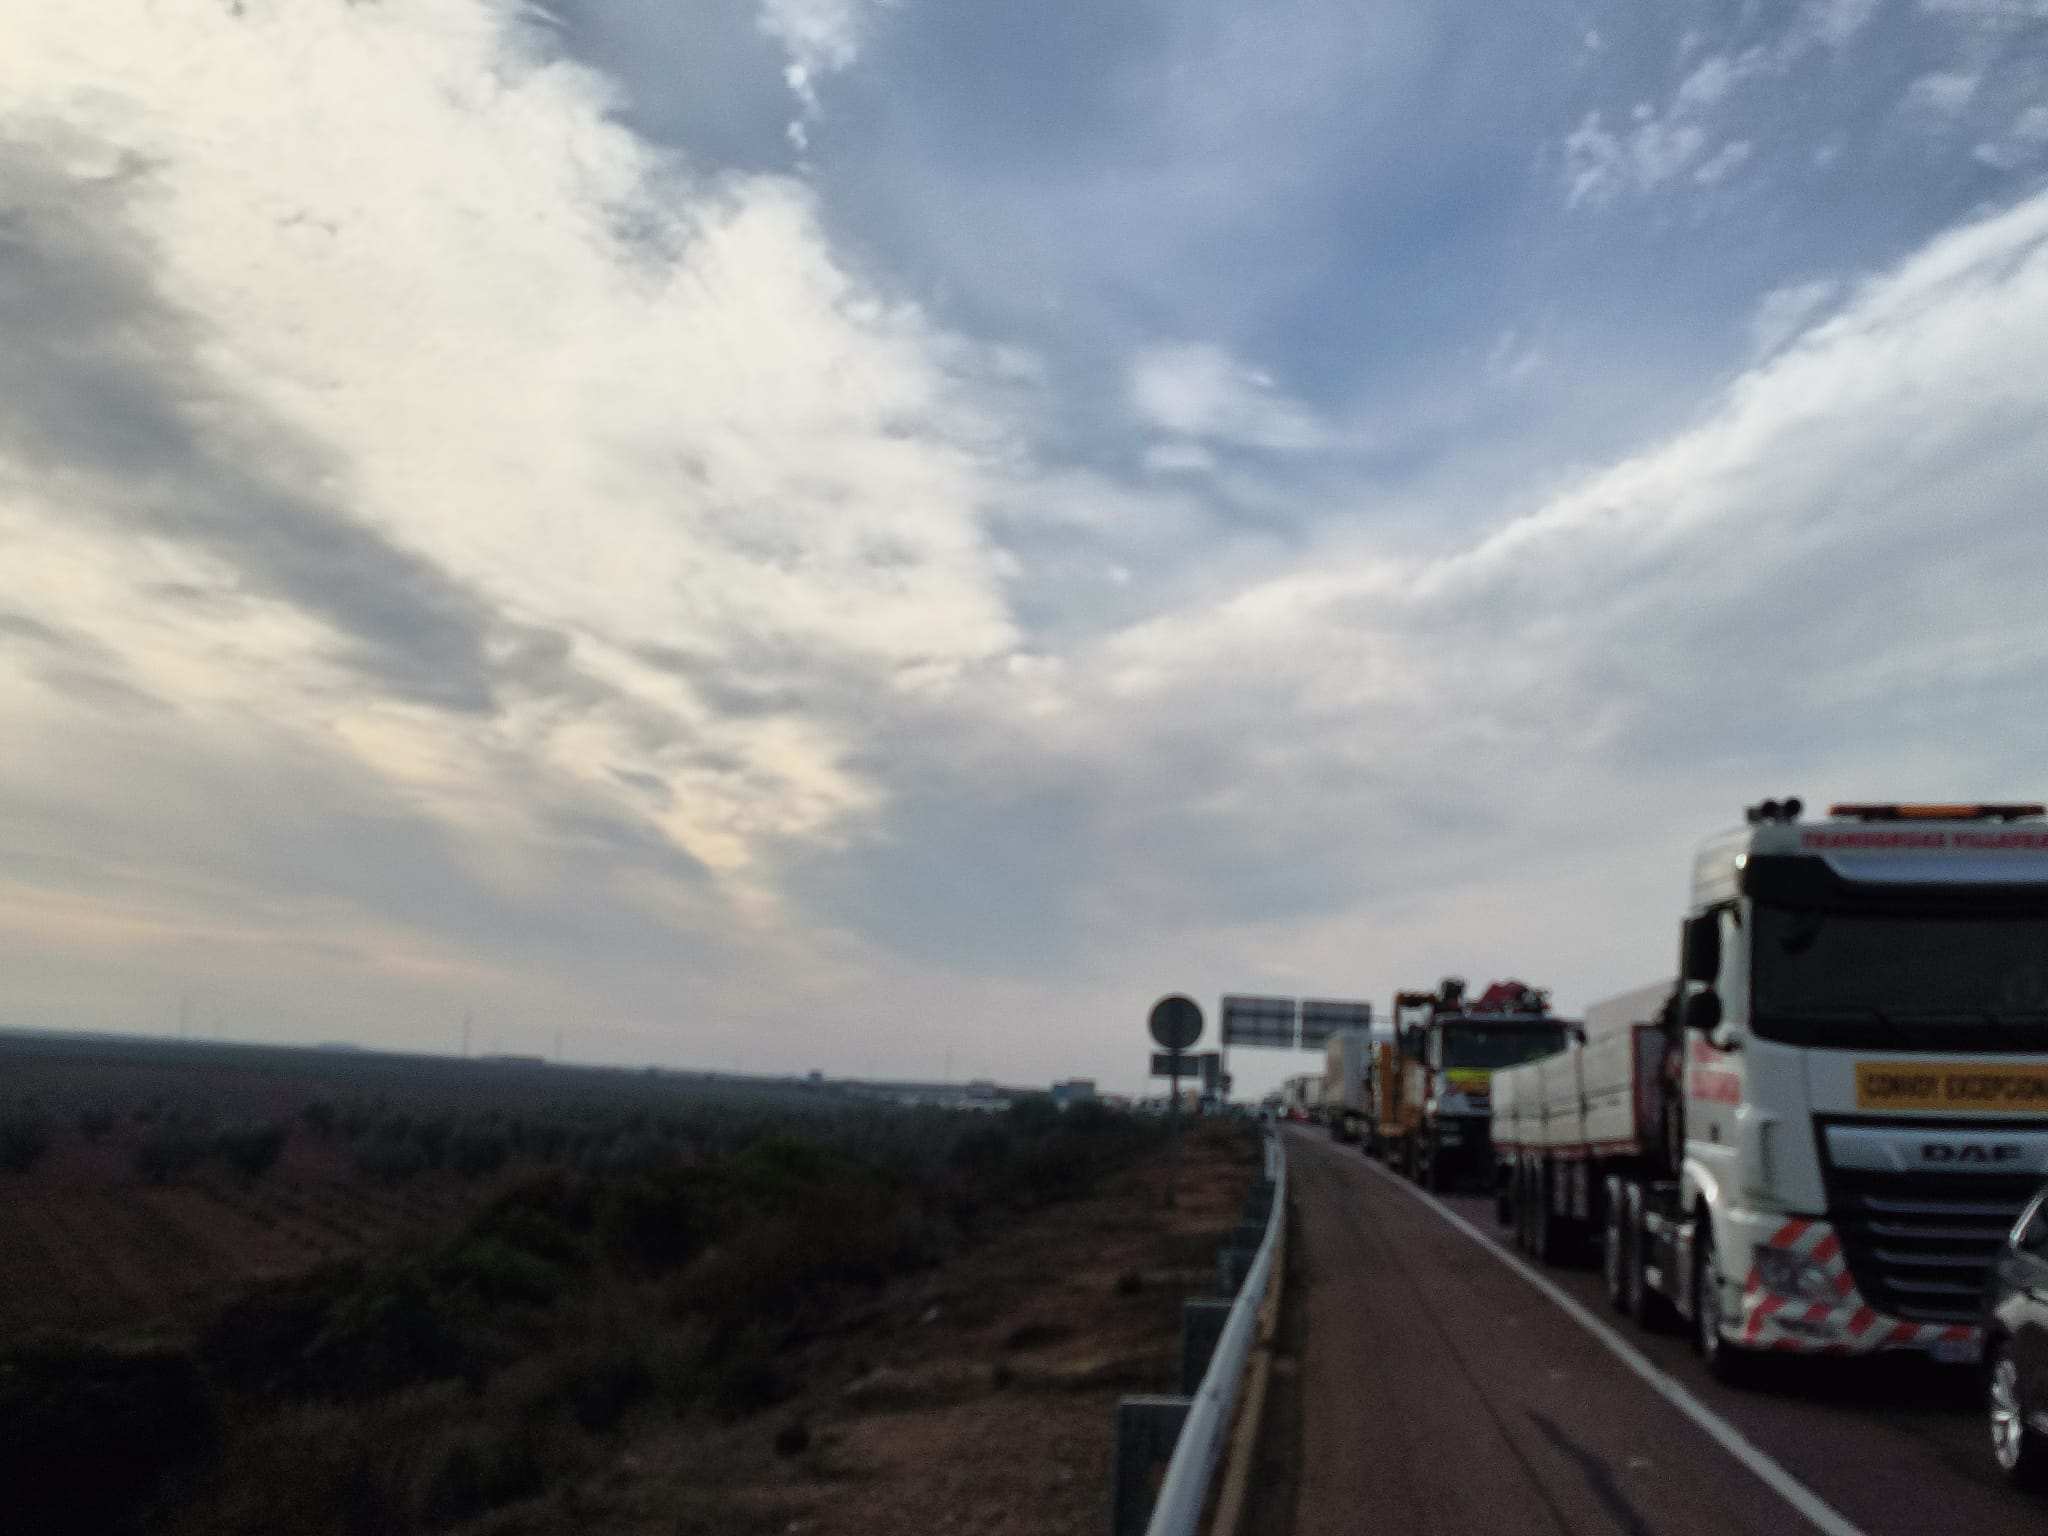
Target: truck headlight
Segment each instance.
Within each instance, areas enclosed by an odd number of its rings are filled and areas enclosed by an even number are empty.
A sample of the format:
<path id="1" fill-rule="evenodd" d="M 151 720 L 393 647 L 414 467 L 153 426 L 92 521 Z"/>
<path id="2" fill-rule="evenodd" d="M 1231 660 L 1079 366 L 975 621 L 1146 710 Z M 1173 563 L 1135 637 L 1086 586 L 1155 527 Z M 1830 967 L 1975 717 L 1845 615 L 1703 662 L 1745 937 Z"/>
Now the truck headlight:
<path id="1" fill-rule="evenodd" d="M 1753 1250 L 1753 1261 L 1759 1280 L 1766 1289 L 1780 1294 L 1818 1301 L 1834 1301 L 1836 1297 L 1832 1278 L 1826 1270 L 1805 1255 L 1786 1248 L 1758 1245 Z"/>

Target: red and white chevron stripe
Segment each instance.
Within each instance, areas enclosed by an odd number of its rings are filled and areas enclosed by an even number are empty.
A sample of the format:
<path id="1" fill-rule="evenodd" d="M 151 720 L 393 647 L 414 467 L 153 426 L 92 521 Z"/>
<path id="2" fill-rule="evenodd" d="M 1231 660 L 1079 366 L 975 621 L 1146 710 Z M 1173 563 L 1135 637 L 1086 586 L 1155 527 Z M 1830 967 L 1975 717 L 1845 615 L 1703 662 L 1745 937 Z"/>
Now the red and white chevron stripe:
<path id="1" fill-rule="evenodd" d="M 1770 1238 L 1768 1246 L 1799 1252 L 1824 1271 L 1833 1290 L 1835 1300 L 1809 1300 L 1767 1290 L 1753 1265 L 1745 1278 L 1741 1309 L 1742 1343 L 1753 1349 L 1809 1354 L 1858 1355 L 1885 1349 L 1932 1349 L 1939 1345 L 1978 1344 L 1980 1329 L 1970 1325 L 1912 1323 L 1877 1312 L 1860 1298 L 1842 1254 L 1840 1243 L 1828 1222 L 1795 1218 L 1784 1223 Z"/>

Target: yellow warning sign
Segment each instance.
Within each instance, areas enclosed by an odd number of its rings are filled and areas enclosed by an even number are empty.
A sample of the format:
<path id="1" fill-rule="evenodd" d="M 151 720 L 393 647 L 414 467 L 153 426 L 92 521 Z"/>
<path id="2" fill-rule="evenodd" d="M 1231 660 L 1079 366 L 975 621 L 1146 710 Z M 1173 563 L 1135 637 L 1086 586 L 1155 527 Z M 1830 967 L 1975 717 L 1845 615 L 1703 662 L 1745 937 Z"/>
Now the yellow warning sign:
<path id="1" fill-rule="evenodd" d="M 1856 1068 L 1857 1102 L 1859 1109 L 1902 1111 L 1959 1111 L 2048 1114 L 2048 1065 L 2000 1065 L 1976 1063 L 1860 1062 Z"/>

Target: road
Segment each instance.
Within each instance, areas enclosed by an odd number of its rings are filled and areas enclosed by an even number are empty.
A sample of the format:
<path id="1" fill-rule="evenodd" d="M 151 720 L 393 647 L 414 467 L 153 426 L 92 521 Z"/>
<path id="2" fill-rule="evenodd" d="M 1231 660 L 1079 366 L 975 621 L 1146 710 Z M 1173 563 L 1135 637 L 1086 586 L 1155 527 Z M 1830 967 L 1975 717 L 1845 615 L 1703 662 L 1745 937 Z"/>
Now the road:
<path id="1" fill-rule="evenodd" d="M 1295 1536 L 1350 1536 L 1364 1529 L 1416 1533 L 1570 1533 L 1581 1536 L 1724 1536 L 1828 1530 L 1835 1536 L 1968 1532 L 1975 1536 L 2048 1531 L 2048 1505 L 2002 1487 L 1989 1460 L 1971 1372 L 1906 1362 L 1788 1362 L 1757 1390 L 1724 1389 L 1705 1375 L 1683 1338 L 1648 1335 L 1607 1309 L 1596 1272 L 1588 1267 L 1542 1272 L 1681 1390 L 1761 1453 L 1745 1464 L 1498 1254 L 1520 1257 L 1494 1223 L 1490 1199 L 1460 1194 L 1441 1201 L 1482 1234 L 1476 1241 L 1406 1185 L 1318 1131 L 1291 1127 L 1286 1134 L 1300 1243 L 1299 1454 L 1293 1525 Z M 1814 1515 L 1794 1507 L 1801 1496 L 1818 1500 Z"/>

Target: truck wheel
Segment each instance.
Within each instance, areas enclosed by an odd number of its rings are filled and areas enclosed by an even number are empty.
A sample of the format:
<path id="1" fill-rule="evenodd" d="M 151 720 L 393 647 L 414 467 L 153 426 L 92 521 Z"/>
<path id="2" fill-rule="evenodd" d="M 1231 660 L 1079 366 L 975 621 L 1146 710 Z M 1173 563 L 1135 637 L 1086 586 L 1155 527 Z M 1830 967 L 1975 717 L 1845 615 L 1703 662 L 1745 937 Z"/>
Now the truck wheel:
<path id="1" fill-rule="evenodd" d="M 2038 1489 L 2048 1482 L 2048 1445 L 2028 1423 L 2020 1386 L 2020 1377 L 2011 1342 L 2001 1340 L 1989 1350 L 1985 1379 L 1988 1420 L 1994 1458 L 2002 1474 L 2017 1486 Z"/>
<path id="2" fill-rule="evenodd" d="M 1694 1296 L 1695 1300 L 1694 1345 L 1713 1379 L 1727 1386 L 1745 1385 L 1754 1375 L 1756 1353 L 1729 1342 L 1722 1331 L 1720 1271 L 1714 1251 L 1710 1218 L 1700 1217 L 1695 1254 Z"/>
<path id="3" fill-rule="evenodd" d="M 1418 1140 L 1412 1133 L 1404 1138 L 1402 1148 L 1403 1172 L 1411 1182 L 1420 1183 Z"/>
<path id="4" fill-rule="evenodd" d="M 1442 1193 L 1451 1189 L 1452 1181 L 1446 1170 L 1441 1144 L 1436 1133 L 1432 1132 L 1429 1139 L 1426 1186 L 1431 1192 Z"/>
<path id="5" fill-rule="evenodd" d="M 1625 1315 L 1630 1311 L 1630 1289 L 1627 1278 L 1631 1257 L 1627 1234 L 1627 1212 L 1621 1178 L 1611 1175 L 1604 1182 L 1602 1193 L 1601 1253 L 1604 1288 L 1611 1308 Z"/>
<path id="6" fill-rule="evenodd" d="M 1539 1162 L 1532 1167 L 1529 1191 L 1531 1199 L 1530 1230 L 1530 1247 L 1533 1256 L 1543 1265 L 1554 1265 L 1558 1258 L 1557 1231 L 1551 1208 L 1551 1176 L 1547 1164 Z"/>
<path id="7" fill-rule="evenodd" d="M 1626 1180 L 1622 1186 L 1625 1310 L 1635 1317 L 1640 1328 L 1649 1333 L 1668 1333 L 1676 1330 L 1680 1317 L 1670 1299 L 1650 1287 L 1645 1270 L 1647 1249 L 1644 1221 L 1644 1195 L 1641 1185 Z"/>

